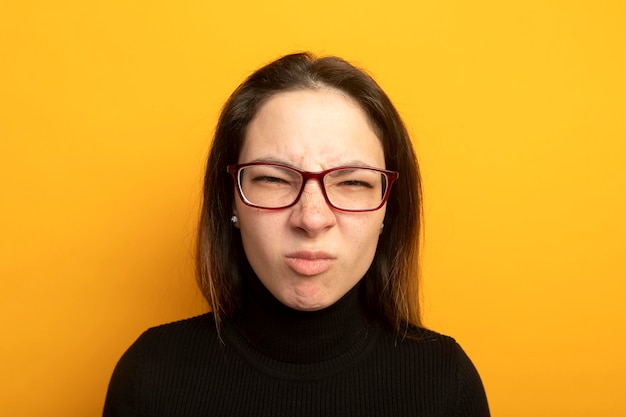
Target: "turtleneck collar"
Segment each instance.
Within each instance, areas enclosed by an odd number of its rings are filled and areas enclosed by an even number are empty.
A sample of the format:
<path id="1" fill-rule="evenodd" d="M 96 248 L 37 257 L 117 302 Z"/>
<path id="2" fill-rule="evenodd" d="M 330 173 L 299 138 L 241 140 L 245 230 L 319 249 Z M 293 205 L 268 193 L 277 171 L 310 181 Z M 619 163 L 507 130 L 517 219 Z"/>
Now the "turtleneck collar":
<path id="1" fill-rule="evenodd" d="M 362 286 L 359 282 L 355 287 L 334 304 L 322 310 L 307 312 L 291 309 L 280 302 L 269 292 L 253 273 L 244 278 L 243 309 L 233 317 L 232 323 L 244 339 L 258 352 L 277 361 L 302 364 L 320 362 L 336 359 L 363 347 L 372 328 L 361 299 Z"/>

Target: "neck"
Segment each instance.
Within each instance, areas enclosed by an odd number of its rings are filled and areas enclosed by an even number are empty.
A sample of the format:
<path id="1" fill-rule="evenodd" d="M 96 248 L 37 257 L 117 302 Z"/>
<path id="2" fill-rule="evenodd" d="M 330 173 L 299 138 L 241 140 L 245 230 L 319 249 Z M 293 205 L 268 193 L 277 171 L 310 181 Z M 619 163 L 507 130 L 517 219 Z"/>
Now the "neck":
<path id="1" fill-rule="evenodd" d="M 253 273 L 244 279 L 244 289 L 243 308 L 233 318 L 233 323 L 248 342 L 264 355 L 283 361 L 297 363 L 309 363 L 327 360 L 342 355 L 368 334 L 368 321 L 366 311 L 361 300 L 361 284 L 357 285 L 333 305 L 321 310 L 309 312 L 294 310 L 282 304 L 266 289 Z"/>

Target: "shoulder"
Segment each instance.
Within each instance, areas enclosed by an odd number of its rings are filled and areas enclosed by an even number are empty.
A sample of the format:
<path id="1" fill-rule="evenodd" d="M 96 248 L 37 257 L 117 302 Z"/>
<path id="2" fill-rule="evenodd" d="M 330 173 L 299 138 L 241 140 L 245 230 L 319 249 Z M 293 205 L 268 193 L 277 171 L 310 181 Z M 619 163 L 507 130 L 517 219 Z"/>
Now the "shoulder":
<path id="1" fill-rule="evenodd" d="M 400 350 L 404 349 L 409 353 L 416 354 L 434 363 L 439 363 L 457 374 L 465 369 L 474 369 L 472 362 L 459 343 L 453 337 L 424 328 L 411 327 L 403 334 L 393 336 L 394 344 Z"/>
<path id="2" fill-rule="evenodd" d="M 127 349 L 116 365 L 108 387 L 103 416 L 130 416 L 138 415 L 138 408 L 143 398 L 151 392 L 164 392 L 170 389 L 171 382 L 182 372 L 189 372 L 208 361 L 211 354 L 220 350 L 220 344 L 213 315 L 209 313 L 188 319 L 170 323 L 148 329 Z"/>
<path id="3" fill-rule="evenodd" d="M 207 335 L 216 333 L 216 326 L 212 312 L 201 315 L 164 324 L 150 328 L 143 333 L 140 338 L 159 339 L 175 337 L 184 337 L 188 335 L 207 334 Z"/>
<path id="4" fill-rule="evenodd" d="M 401 369 L 405 369 L 410 373 L 431 378 L 441 379 L 456 383 L 461 383 L 465 380 L 480 380 L 472 362 L 462 348 L 454 338 L 428 329 L 411 327 L 401 334 L 384 331 L 384 335 L 380 341 L 378 349 L 379 357 Z"/>
<path id="5" fill-rule="evenodd" d="M 402 334 L 395 334 L 386 332 L 379 347 L 379 355 L 378 360 L 390 365 L 396 375 L 400 375 L 407 385 L 416 387 L 431 386 L 437 386 L 442 388 L 439 399 L 443 408 L 450 407 L 460 416 L 489 416 L 489 410 L 483 385 L 479 374 L 471 360 L 457 341 L 453 338 L 428 329 L 412 327 Z"/>
<path id="6" fill-rule="evenodd" d="M 416 351 L 424 352 L 430 350 L 433 354 L 448 355 L 453 355 L 461 349 L 459 345 L 454 338 L 426 328 L 409 325 L 401 332 L 386 331 L 383 338 L 386 342 L 392 344 L 397 350 Z"/>
<path id="7" fill-rule="evenodd" d="M 125 374 L 138 373 L 140 369 L 153 366 L 161 366 L 182 360 L 183 358 L 210 350 L 212 345 L 216 351 L 220 344 L 215 323 L 211 312 L 203 315 L 150 328 L 142 333 L 130 346 L 122 356 L 116 367 L 115 372 L 121 372 Z"/>
<path id="8" fill-rule="evenodd" d="M 202 315 L 153 327 L 145 331 L 130 348 L 129 350 L 135 349 L 142 350 L 143 356 L 158 355 L 168 355 L 180 351 L 188 352 L 214 345 L 219 345 L 219 336 L 212 312 Z"/>
<path id="9" fill-rule="evenodd" d="M 113 378 L 120 377 L 125 380 L 134 379 L 140 379 L 141 375 L 163 368 L 174 368 L 186 366 L 190 366 L 204 356 L 220 349 L 220 343 L 212 313 L 202 315 L 150 328 L 142 333 L 137 339 L 125 352 L 120 359 L 114 371 Z"/>

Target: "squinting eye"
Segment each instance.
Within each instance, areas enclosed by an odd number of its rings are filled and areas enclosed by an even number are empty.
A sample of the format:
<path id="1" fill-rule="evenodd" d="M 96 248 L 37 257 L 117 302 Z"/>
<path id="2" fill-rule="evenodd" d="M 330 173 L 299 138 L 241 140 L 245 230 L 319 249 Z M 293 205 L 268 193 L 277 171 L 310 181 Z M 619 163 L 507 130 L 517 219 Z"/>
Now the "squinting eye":
<path id="1" fill-rule="evenodd" d="M 356 180 L 346 180 L 348 181 L 343 181 L 339 184 L 340 186 L 357 187 L 373 188 L 373 186 L 369 183 L 364 181 Z"/>
<path id="2" fill-rule="evenodd" d="M 252 179 L 252 181 L 256 183 L 265 183 L 282 184 L 286 184 L 290 183 L 286 180 L 281 178 L 269 176 L 258 176 Z"/>

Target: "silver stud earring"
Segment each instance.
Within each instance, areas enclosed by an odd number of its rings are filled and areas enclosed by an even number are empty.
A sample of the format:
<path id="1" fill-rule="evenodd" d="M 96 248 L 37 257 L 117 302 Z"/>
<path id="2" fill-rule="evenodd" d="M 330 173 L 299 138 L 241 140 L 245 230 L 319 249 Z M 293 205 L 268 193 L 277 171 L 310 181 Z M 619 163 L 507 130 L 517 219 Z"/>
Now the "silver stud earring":
<path id="1" fill-rule="evenodd" d="M 237 216 L 235 215 L 233 215 L 230 219 L 233 224 L 237 225 L 239 220 Z"/>

